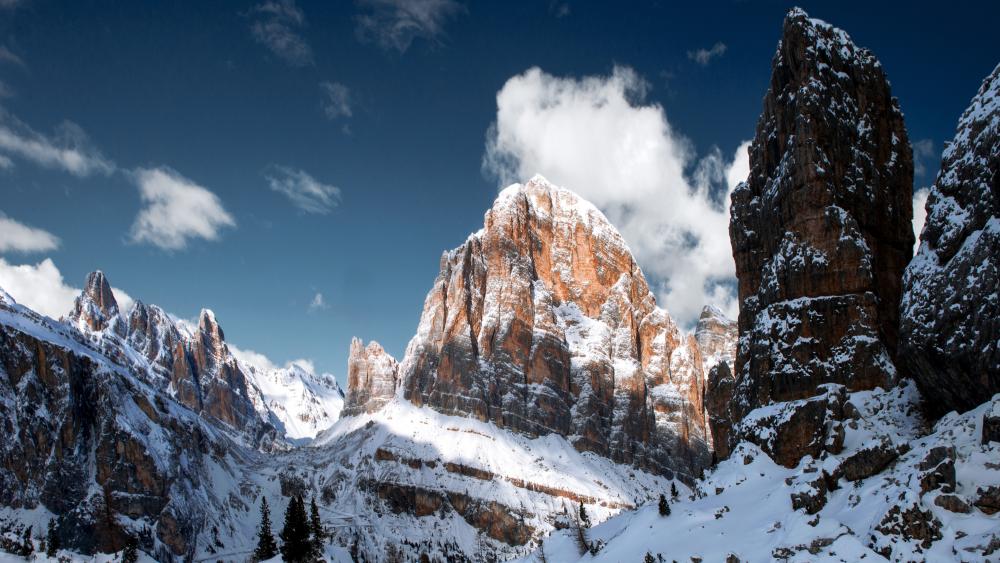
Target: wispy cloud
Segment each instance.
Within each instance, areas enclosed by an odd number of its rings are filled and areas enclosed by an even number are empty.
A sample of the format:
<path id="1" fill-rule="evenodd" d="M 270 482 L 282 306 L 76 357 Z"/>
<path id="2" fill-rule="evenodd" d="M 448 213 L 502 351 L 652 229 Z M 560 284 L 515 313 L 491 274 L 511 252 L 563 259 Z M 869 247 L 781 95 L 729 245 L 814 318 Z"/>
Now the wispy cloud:
<path id="1" fill-rule="evenodd" d="M 437 43 L 444 32 L 444 26 L 453 17 L 464 11 L 464 7 L 454 0 L 357 0 L 362 13 L 357 16 L 357 33 L 360 39 L 373 42 L 386 50 L 394 50 L 403 54 L 417 37 Z"/>
<path id="2" fill-rule="evenodd" d="M 22 58 L 13 52 L 5 46 L 0 46 L 0 62 L 14 64 L 18 66 L 24 66 L 24 62 Z"/>
<path id="3" fill-rule="evenodd" d="M 694 61 L 700 65 L 706 66 L 714 59 L 723 56 L 727 50 L 727 46 L 721 42 L 717 42 L 709 49 L 698 49 L 694 51 L 688 51 L 687 55 L 689 59 Z"/>
<path id="4" fill-rule="evenodd" d="M 147 243 L 169 251 L 185 249 L 190 239 L 217 240 L 222 229 L 236 226 L 234 218 L 226 211 L 218 197 L 210 191 L 166 167 L 139 169 L 132 173 L 145 206 L 138 215 L 131 229 L 131 241 L 138 243 Z"/>
<path id="5" fill-rule="evenodd" d="M 250 12 L 254 19 L 251 25 L 251 31 L 256 41 L 264 45 L 273 53 L 289 65 L 299 67 L 313 64 L 313 55 L 310 46 L 299 32 L 306 24 L 304 13 L 292 0 L 272 0 L 255 6 Z"/>
<path id="6" fill-rule="evenodd" d="M 326 302 L 322 293 L 318 291 L 314 296 L 308 307 L 308 312 L 315 312 L 328 309 L 329 307 L 328 303 Z"/>
<path id="7" fill-rule="evenodd" d="M 8 217 L 0 210 L 0 252 L 22 252 L 22 253 L 51 251 L 59 247 L 60 239 L 48 231 L 26 225 Z"/>
<path id="8" fill-rule="evenodd" d="M 928 163 L 933 161 L 936 157 L 940 156 L 935 151 L 932 139 L 922 139 L 912 143 L 914 167 L 914 173 L 916 177 L 923 178 L 927 175 L 929 171 L 927 167 Z M 940 163 L 933 163 L 936 166 Z"/>
<path id="9" fill-rule="evenodd" d="M 323 95 L 321 102 L 322 107 L 326 116 L 330 119 L 336 119 L 342 117 L 352 117 L 351 98 L 349 88 L 343 84 L 335 82 L 325 81 L 320 83 L 320 87 Z"/>
<path id="10" fill-rule="evenodd" d="M 54 135 L 50 137 L 37 132 L 13 116 L 0 110 L 0 153 L 20 157 L 44 167 L 61 169 L 74 175 L 83 177 L 96 173 L 109 174 L 115 170 L 115 164 L 103 156 L 100 151 L 93 147 L 83 129 L 74 123 L 67 121 L 59 126 Z"/>
<path id="11" fill-rule="evenodd" d="M 555 0 L 551 0 L 549 6 L 549 11 L 558 19 L 566 17 L 570 15 L 571 9 L 570 3 L 566 1 Z"/>
<path id="12" fill-rule="evenodd" d="M 340 203 L 341 190 L 335 186 L 322 183 L 303 170 L 274 165 L 265 174 L 265 178 L 271 189 L 288 197 L 294 205 L 304 212 L 318 214 L 327 214 Z"/>

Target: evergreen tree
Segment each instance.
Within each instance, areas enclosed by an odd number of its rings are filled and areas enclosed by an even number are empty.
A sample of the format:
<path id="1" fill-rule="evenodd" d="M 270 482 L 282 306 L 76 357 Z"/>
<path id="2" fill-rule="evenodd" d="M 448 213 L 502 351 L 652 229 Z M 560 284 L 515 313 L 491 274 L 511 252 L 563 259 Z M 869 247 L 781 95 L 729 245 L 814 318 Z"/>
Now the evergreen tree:
<path id="1" fill-rule="evenodd" d="M 644 563 L 656 563 L 656 560 L 650 552 L 646 552 L 644 559 Z"/>
<path id="2" fill-rule="evenodd" d="M 57 533 L 55 519 L 50 519 L 47 526 L 46 543 L 47 546 L 46 553 L 49 557 L 55 557 L 61 548 L 60 541 Z"/>
<path id="3" fill-rule="evenodd" d="M 275 557 L 279 551 L 274 537 L 272 531 L 269 506 L 266 498 L 262 498 L 261 509 L 261 521 L 258 533 L 258 542 L 254 554 L 258 561 L 263 561 Z"/>
<path id="4" fill-rule="evenodd" d="M 675 500 L 679 497 L 679 493 L 676 487 L 675 483 L 672 482 L 671 485 L 670 494 L 671 492 L 671 497 Z"/>
<path id="5" fill-rule="evenodd" d="M 21 555 L 27 559 L 31 557 L 34 552 L 34 545 L 32 539 L 32 526 L 28 526 L 25 530 L 23 534 L 21 549 Z"/>
<path id="6" fill-rule="evenodd" d="M 323 548 L 326 538 L 321 519 L 320 518 L 317 505 L 314 496 L 311 500 L 310 513 L 310 530 L 312 538 L 314 553 L 317 558 L 321 557 L 323 552 Z"/>
<path id="7" fill-rule="evenodd" d="M 138 544 L 135 538 L 130 535 L 126 537 L 124 548 L 122 554 L 122 563 L 137 563 L 139 557 L 138 554 Z"/>
<path id="8" fill-rule="evenodd" d="M 670 506 L 664 494 L 660 494 L 658 508 L 660 516 L 669 516 L 671 512 Z"/>
<path id="9" fill-rule="evenodd" d="M 581 500 L 579 507 L 579 519 L 582 527 L 587 528 L 591 527 L 591 522 L 589 517 L 583 504 Z"/>
<path id="10" fill-rule="evenodd" d="M 302 497 L 297 495 L 291 499 L 285 514 L 284 526 L 280 534 L 283 543 L 280 549 L 283 560 L 287 563 L 302 563 L 310 561 L 313 550 L 313 546 L 310 540 L 310 524 L 304 506 Z"/>

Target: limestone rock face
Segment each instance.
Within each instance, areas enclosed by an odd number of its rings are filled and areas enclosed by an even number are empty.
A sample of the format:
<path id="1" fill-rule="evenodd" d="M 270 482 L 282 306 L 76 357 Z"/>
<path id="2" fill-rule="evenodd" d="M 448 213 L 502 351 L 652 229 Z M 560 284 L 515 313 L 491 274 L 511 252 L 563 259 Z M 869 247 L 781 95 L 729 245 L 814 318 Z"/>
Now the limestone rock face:
<path id="1" fill-rule="evenodd" d="M 1000 282 L 1000 69 L 999 65 L 987 78 L 960 119 L 955 137 L 943 154 L 942 168 L 928 196 L 926 208 L 928 213 L 919 248 L 905 275 L 901 325 L 902 359 L 926 395 L 934 398 L 926 404 L 931 415 L 940 416 L 951 410 L 966 411 L 986 401 L 1000 390 L 1000 296 L 996 293 Z"/>
<path id="2" fill-rule="evenodd" d="M 750 152 L 751 174 L 733 193 L 730 232 L 736 264 L 740 304 L 738 349 L 735 365 L 736 386 L 729 407 L 731 421 L 738 421 L 751 410 L 768 404 L 814 397 L 820 384 L 843 384 L 849 391 L 886 386 L 895 380 L 902 273 L 912 253 L 912 156 L 903 119 L 881 65 L 868 50 L 855 46 L 846 33 L 793 8 L 785 19 L 782 37 L 772 63 L 772 78 Z"/>
<path id="3" fill-rule="evenodd" d="M 523 185 L 517 184 L 504 190 L 486 215 L 484 228 L 442 257 L 440 273 L 426 299 L 418 330 L 399 369 L 403 396 L 411 401 L 450 414 L 469 416 L 529 435 L 556 433 L 569 437 L 576 448 L 661 473 L 675 472 L 694 476 L 709 460 L 703 403 L 704 375 L 702 357 L 694 338 L 684 336 L 666 312 L 658 307 L 646 281 L 622 237 L 598 210 L 571 192 L 537 177 Z"/>
<path id="4" fill-rule="evenodd" d="M 721 310 L 713 306 L 705 306 L 701 313 L 694 333 L 698 348 L 703 359 L 704 371 L 707 375 L 717 364 L 726 363 L 731 373 L 734 366 L 738 336 L 738 327 L 735 321 L 726 317 Z"/>
<path id="5" fill-rule="evenodd" d="M 361 339 L 353 338 L 351 344 L 348 362 L 348 391 L 344 406 L 343 415 L 348 416 L 374 412 L 395 396 L 398 383 L 398 362 L 382 348 L 379 343 L 372 341 L 365 347 Z"/>
<path id="6" fill-rule="evenodd" d="M 121 332 L 121 322 L 119 316 L 119 308 L 109 283 L 103 273 L 99 270 L 91 273 L 87 276 L 85 287 L 81 295 L 76 298 L 73 309 L 69 316 L 71 320 L 94 331 L 99 331 L 111 326 L 117 331 Z"/>

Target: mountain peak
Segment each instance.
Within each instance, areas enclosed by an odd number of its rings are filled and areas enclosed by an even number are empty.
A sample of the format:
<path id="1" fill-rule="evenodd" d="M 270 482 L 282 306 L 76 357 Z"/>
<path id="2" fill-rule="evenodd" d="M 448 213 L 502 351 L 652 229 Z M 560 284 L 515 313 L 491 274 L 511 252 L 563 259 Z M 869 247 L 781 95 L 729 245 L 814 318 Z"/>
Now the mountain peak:
<path id="1" fill-rule="evenodd" d="M 119 315 L 119 308 L 110 284 L 101 270 L 96 270 L 88 274 L 82 294 L 76 298 L 73 309 L 69 317 L 80 326 L 85 327 L 93 331 L 99 331 L 103 330 L 115 322 Z"/>

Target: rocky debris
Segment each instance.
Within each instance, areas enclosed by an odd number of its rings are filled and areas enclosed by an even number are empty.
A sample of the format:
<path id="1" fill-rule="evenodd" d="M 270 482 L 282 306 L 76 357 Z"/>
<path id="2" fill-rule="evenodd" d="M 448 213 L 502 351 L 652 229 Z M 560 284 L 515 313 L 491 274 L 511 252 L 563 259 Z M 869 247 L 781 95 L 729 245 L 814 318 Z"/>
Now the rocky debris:
<path id="1" fill-rule="evenodd" d="M 960 118 L 954 140 L 945 148 L 941 169 L 927 199 L 927 217 L 921 237 L 920 246 L 905 274 L 901 327 L 902 358 L 926 395 L 935 399 L 925 405 L 933 416 L 940 416 L 951 410 L 966 411 L 981 404 L 1000 391 L 1000 297 L 995 289 L 1000 285 L 1000 69 L 999 65 L 985 80 L 969 107 Z"/>
<path id="2" fill-rule="evenodd" d="M 945 493 L 953 492 L 956 486 L 955 463 L 955 448 L 947 446 L 936 446 L 930 450 L 923 460 L 916 466 L 922 473 L 920 477 L 920 493 L 926 493 L 932 490 L 940 489 Z"/>
<path id="3" fill-rule="evenodd" d="M 918 540 L 923 548 L 929 548 L 933 542 L 942 539 L 941 522 L 929 511 L 923 509 L 916 503 L 903 508 L 898 505 L 892 506 L 875 529 L 883 534 L 891 536 L 899 536 L 907 540 Z M 882 554 L 888 557 L 887 553 Z"/>
<path id="4" fill-rule="evenodd" d="M 376 411 L 395 396 L 398 383 L 398 363 L 392 356 L 385 352 L 379 343 L 372 341 L 366 347 L 360 339 L 354 338 L 351 343 L 348 361 L 348 389 L 343 412 L 343 416 L 352 416 Z"/>
<path id="5" fill-rule="evenodd" d="M 982 511 L 987 514 L 995 514 L 1000 511 L 1000 486 L 992 486 L 984 488 L 977 489 L 977 498 L 973 504 Z"/>
<path id="6" fill-rule="evenodd" d="M 821 384 L 836 383 L 856 391 L 894 383 L 902 272 L 912 253 L 912 156 L 902 116 L 881 65 L 868 50 L 855 46 L 846 33 L 793 8 L 785 19 L 782 37 L 772 63 L 771 81 L 750 153 L 751 174 L 733 193 L 730 232 L 736 264 L 740 304 L 739 341 L 735 366 L 736 384 L 729 418 L 735 422 L 754 409 L 777 402 L 801 400 L 814 395 Z M 784 463 L 797 461 L 799 455 L 790 447 Z"/>
<path id="7" fill-rule="evenodd" d="M 82 327 L 86 327 L 93 331 L 101 331 L 110 326 L 119 335 L 123 328 L 119 314 L 119 309 L 111 287 L 104 274 L 99 270 L 88 274 L 83 292 L 75 299 L 73 309 L 69 315 L 69 319 Z"/>
<path id="8" fill-rule="evenodd" d="M 983 415 L 982 424 L 982 443 L 985 445 L 991 442 L 1000 442 L 1000 395 L 995 395 L 992 400 L 991 408 Z"/>
<path id="9" fill-rule="evenodd" d="M 444 413 L 477 418 L 533 437 L 554 433 L 571 438 L 576 448 L 667 475 L 675 471 L 690 479 L 711 461 L 702 398 L 704 383 L 703 361 L 693 337 L 685 337 L 666 312 L 657 307 L 648 285 L 625 242 L 600 211 L 571 192 L 536 176 L 524 185 L 516 184 L 503 191 L 486 215 L 484 228 L 470 236 L 462 246 L 443 255 L 440 273 L 426 299 L 417 333 L 410 343 L 399 371 L 404 397 L 417 405 L 426 405 Z"/>
<path id="10" fill-rule="evenodd" d="M 812 515 L 818 513 L 826 505 L 828 488 L 826 479 L 821 475 L 810 482 L 804 483 L 796 490 L 791 493 L 791 501 L 793 510 L 797 510 L 804 509 L 808 515 Z"/>
<path id="11" fill-rule="evenodd" d="M 943 508 L 951 512 L 962 514 L 967 514 L 971 512 L 971 508 L 967 502 L 959 496 L 952 494 L 941 494 L 934 498 L 934 504 Z"/>
<path id="12" fill-rule="evenodd" d="M 848 481 L 858 481 L 870 477 L 883 471 L 901 455 L 909 449 L 905 446 L 897 446 L 888 441 L 888 439 L 883 439 L 880 443 L 863 448 L 845 458 L 838 467 L 834 477 L 842 477 Z"/>
<path id="13" fill-rule="evenodd" d="M 736 321 L 727 318 L 721 310 L 713 306 L 705 306 L 701 313 L 694 334 L 702 358 L 704 373 L 709 373 L 717 364 L 726 363 L 731 372 L 734 365 L 736 353 L 736 343 L 738 339 L 738 327 Z"/>
<path id="14" fill-rule="evenodd" d="M 838 385 L 826 385 L 821 387 L 821 394 L 806 399 L 775 404 L 757 409 L 746 416 L 734 430 L 734 438 L 737 442 L 746 441 L 756 444 L 778 464 L 791 468 L 797 466 L 800 460 L 807 455 L 818 458 L 825 452 L 836 454 L 843 450 L 844 436 L 843 422 L 847 398 L 846 387 Z"/>

